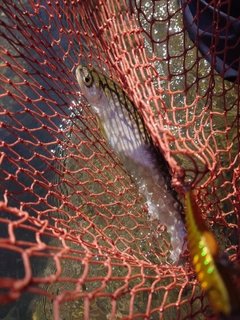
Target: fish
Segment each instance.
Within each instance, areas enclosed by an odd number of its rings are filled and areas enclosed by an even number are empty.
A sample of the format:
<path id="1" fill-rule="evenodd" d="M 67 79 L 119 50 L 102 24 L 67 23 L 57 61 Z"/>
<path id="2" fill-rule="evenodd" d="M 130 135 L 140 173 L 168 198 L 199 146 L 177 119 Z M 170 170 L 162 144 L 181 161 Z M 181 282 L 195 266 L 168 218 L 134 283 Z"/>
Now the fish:
<path id="1" fill-rule="evenodd" d="M 200 209 L 196 202 L 193 190 L 189 190 L 186 194 L 186 227 L 189 251 L 194 269 L 198 280 L 203 290 L 208 297 L 211 306 L 214 312 L 225 315 L 225 319 L 233 319 L 233 315 L 237 314 L 240 316 L 239 292 L 237 292 L 236 287 L 233 282 L 232 275 L 233 274 L 230 262 L 225 255 L 220 254 L 218 244 L 211 230 L 207 226 L 202 217 Z"/>
<path id="2" fill-rule="evenodd" d="M 79 65 L 76 69 L 76 77 L 82 93 L 90 105 L 98 120 L 100 130 L 122 163 L 125 169 L 127 170 L 138 187 L 139 193 L 145 196 L 148 209 L 148 214 L 151 220 L 157 219 L 165 225 L 170 236 L 172 248 L 170 258 L 173 262 L 177 261 L 182 250 L 186 233 L 184 223 L 182 218 L 181 205 L 177 198 L 176 193 L 171 186 L 171 176 L 168 164 L 159 149 L 154 143 L 141 115 L 135 105 L 128 96 L 117 83 L 104 74 L 89 66 L 85 65 Z"/>

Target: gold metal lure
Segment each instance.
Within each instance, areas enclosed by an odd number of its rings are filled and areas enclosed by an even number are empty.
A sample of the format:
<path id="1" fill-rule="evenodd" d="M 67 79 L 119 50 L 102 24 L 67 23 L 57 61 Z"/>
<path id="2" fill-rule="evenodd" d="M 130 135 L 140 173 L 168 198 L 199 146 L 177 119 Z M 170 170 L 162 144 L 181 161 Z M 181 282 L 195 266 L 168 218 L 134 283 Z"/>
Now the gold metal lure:
<path id="1" fill-rule="evenodd" d="M 208 296 L 211 306 L 215 312 L 229 315 L 231 311 L 231 295 L 229 285 L 232 281 L 231 276 L 227 267 L 221 264 L 221 260 L 219 257 L 219 251 L 217 242 L 213 234 L 207 226 L 202 218 L 201 213 L 195 199 L 192 190 L 186 193 L 186 205 L 187 209 L 186 214 L 186 225 L 189 249 L 192 261 L 198 280 L 200 283 L 203 290 Z"/>

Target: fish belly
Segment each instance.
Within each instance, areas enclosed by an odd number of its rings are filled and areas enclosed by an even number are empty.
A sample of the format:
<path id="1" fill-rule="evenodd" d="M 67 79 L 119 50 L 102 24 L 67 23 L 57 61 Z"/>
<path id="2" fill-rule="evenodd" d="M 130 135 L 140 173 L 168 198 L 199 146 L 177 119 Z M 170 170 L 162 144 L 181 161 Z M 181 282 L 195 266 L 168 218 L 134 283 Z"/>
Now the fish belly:
<path id="1" fill-rule="evenodd" d="M 182 252 L 183 248 L 185 234 L 185 227 L 181 217 L 181 214 L 178 208 L 178 203 L 167 186 L 164 178 L 156 164 L 156 159 L 153 159 L 151 150 L 147 151 L 145 146 L 142 151 L 142 155 L 139 162 L 136 157 L 126 159 L 123 163 L 125 167 L 131 174 L 131 175 L 139 189 L 140 193 L 145 196 L 148 209 L 148 215 L 150 220 L 156 219 L 162 222 L 166 227 L 171 239 L 172 249 L 170 257 L 174 263 L 177 261 L 181 252 Z M 138 150 L 138 154 L 141 154 L 140 150 Z M 140 160 L 144 158 L 144 162 Z"/>

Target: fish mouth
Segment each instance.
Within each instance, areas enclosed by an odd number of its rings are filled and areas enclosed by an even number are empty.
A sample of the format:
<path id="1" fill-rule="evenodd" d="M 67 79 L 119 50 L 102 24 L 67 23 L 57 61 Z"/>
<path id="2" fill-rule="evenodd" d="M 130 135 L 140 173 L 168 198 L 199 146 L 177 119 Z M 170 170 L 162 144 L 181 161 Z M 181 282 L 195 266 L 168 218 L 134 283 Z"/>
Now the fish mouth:
<path id="1" fill-rule="evenodd" d="M 82 65 L 78 65 L 75 72 L 76 77 L 78 81 L 78 83 L 81 79 L 80 75 L 81 76 L 82 69 Z"/>
<path id="2" fill-rule="evenodd" d="M 83 64 L 79 64 L 76 69 L 76 75 L 79 74 L 81 74 L 83 76 L 89 74 L 90 72 L 89 68 L 85 65 Z"/>
<path id="3" fill-rule="evenodd" d="M 76 73 L 82 71 L 84 66 L 85 67 L 87 67 L 82 64 L 79 64 L 76 69 Z"/>
<path id="4" fill-rule="evenodd" d="M 78 65 L 77 69 L 76 67 L 75 75 L 78 83 L 81 90 L 84 91 L 84 87 L 83 76 L 84 76 L 83 67 L 82 65 Z"/>

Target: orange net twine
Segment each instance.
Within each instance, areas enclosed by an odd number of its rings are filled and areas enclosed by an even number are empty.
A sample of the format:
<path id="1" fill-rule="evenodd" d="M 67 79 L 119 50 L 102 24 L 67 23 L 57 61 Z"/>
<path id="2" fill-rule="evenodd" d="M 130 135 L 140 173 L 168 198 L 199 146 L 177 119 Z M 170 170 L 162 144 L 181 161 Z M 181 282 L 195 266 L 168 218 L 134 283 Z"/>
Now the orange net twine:
<path id="1" fill-rule="evenodd" d="M 226 79 L 229 70 L 239 63 L 239 59 L 229 63 L 227 53 L 232 48 L 226 41 L 223 51 L 218 50 L 217 42 L 223 34 L 230 35 L 232 19 L 228 19 L 224 26 L 220 22 L 221 1 L 208 1 L 216 13 L 211 25 L 191 39 L 191 26 L 200 26 L 204 12 L 198 0 L 192 23 L 188 22 L 186 13 L 192 2 L 133 0 L 46 1 L 5 0 L 0 3 L 0 153 L 0 319 L 202 319 L 215 317 L 197 281 L 190 262 L 188 250 L 183 250 L 176 262 L 171 261 L 172 244 L 165 225 L 157 219 L 149 219 L 146 199 L 139 191 L 130 172 L 125 168 L 104 137 L 92 110 L 80 91 L 75 74 L 76 67 L 81 64 L 89 65 L 116 81 L 133 102 L 141 114 L 154 142 L 158 146 L 169 165 L 172 178 L 172 186 L 178 194 L 179 201 L 184 204 L 184 187 L 189 184 L 196 190 L 197 200 L 203 216 L 217 239 L 221 252 L 226 252 L 231 261 L 238 262 L 240 193 L 239 138 L 239 87 L 237 78 Z M 209 50 L 200 53 L 201 38 L 214 27 Z M 227 70 L 219 71 L 219 54 Z M 235 53 L 239 42 L 232 46 Z"/>

